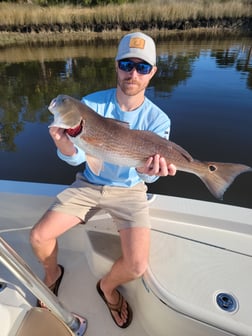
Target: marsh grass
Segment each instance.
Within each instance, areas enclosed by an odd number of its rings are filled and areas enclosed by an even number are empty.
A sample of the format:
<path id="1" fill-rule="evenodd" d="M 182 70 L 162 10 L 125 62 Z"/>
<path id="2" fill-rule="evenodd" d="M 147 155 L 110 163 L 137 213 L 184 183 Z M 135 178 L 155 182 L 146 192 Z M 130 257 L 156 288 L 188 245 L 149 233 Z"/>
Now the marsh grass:
<path id="1" fill-rule="evenodd" d="M 0 21 L 1 25 L 23 25 L 34 24 L 36 25 L 62 23 L 84 23 L 88 24 L 95 23 L 108 23 L 115 22 L 119 24 L 123 22 L 145 21 L 147 22 L 161 20 L 165 20 L 174 21 L 182 19 L 213 18 L 225 18 L 223 17 L 235 18 L 252 16 L 252 6 L 251 1 L 247 0 L 194 0 L 190 1 L 186 0 L 156 0 L 153 6 L 153 1 L 147 0 L 143 0 L 136 3 L 128 3 L 120 5 L 111 5 L 88 8 L 67 5 L 63 6 L 58 6 L 42 7 L 32 4 L 8 3 L 0 2 Z"/>
<path id="2" fill-rule="evenodd" d="M 154 26 L 160 22 L 175 22 L 181 20 L 188 20 L 226 18 L 231 18 L 252 17 L 252 0 L 157 0 L 153 6 L 153 0 L 140 0 L 133 4 L 128 3 L 120 5 L 111 5 L 88 8 L 67 5 L 59 6 L 42 7 L 31 3 L 10 3 L 0 2 L 0 25 L 3 29 L 0 33 L 0 48 L 22 45 L 32 45 L 41 44 L 45 45 L 66 44 L 78 42 L 87 43 L 91 40 L 102 39 L 119 40 L 125 32 L 120 29 L 121 25 L 128 23 L 132 30 L 132 23 L 139 23 L 144 22 L 149 23 L 154 22 Z M 160 35 L 171 36 L 190 35 L 194 36 L 207 34 L 212 36 L 224 33 L 213 26 L 212 28 L 192 28 L 188 30 L 178 31 L 171 29 L 161 29 L 153 28 L 147 32 L 154 37 Z M 67 25 L 80 24 L 87 27 L 102 24 L 112 24 L 116 27 L 111 30 L 107 29 L 102 31 L 102 35 L 89 28 L 76 31 L 68 28 Z M 35 33 L 34 29 L 28 34 L 17 32 L 13 32 L 13 27 L 27 27 L 30 25 L 39 27 L 39 33 Z M 61 32 L 47 30 L 49 25 L 62 25 L 63 29 Z M 48 25 L 45 29 L 43 25 Z M 225 30 L 225 35 L 229 33 Z"/>

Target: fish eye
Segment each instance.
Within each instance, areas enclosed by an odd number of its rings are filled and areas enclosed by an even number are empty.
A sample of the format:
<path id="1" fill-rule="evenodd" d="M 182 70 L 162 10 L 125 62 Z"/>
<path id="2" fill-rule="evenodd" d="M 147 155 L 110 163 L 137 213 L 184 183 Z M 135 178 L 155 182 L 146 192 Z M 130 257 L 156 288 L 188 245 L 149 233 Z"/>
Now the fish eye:
<path id="1" fill-rule="evenodd" d="M 66 102 L 68 97 L 66 95 L 62 94 L 58 96 L 60 101 L 63 103 L 64 102 Z"/>

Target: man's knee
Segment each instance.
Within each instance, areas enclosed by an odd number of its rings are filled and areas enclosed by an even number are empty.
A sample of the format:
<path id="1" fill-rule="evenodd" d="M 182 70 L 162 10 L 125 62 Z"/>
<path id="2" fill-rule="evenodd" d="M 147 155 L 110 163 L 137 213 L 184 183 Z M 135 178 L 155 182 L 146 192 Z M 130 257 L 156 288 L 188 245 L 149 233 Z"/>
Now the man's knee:
<path id="1" fill-rule="evenodd" d="M 47 238 L 48 237 L 44 236 L 43 231 L 45 234 L 45 230 L 41 228 L 43 228 L 42 222 L 43 224 L 43 216 L 34 226 L 31 230 L 30 233 L 30 242 L 33 247 L 40 246 L 38 245 L 43 245 L 44 241 L 45 243 Z"/>
<path id="2" fill-rule="evenodd" d="M 41 236 L 38 231 L 36 227 L 36 226 L 32 228 L 30 232 L 30 242 L 32 246 L 36 246 L 41 244 L 42 242 Z"/>

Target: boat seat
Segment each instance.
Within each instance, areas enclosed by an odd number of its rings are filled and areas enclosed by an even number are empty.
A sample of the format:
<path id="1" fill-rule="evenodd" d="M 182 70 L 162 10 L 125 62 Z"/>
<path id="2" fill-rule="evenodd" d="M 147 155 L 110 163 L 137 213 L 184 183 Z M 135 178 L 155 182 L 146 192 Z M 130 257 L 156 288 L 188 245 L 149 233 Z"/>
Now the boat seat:
<path id="1" fill-rule="evenodd" d="M 26 314 L 17 332 L 16 336 L 40 336 L 51 335 L 70 336 L 74 335 L 68 326 L 55 315 L 47 309 L 42 308 L 32 307 Z"/>

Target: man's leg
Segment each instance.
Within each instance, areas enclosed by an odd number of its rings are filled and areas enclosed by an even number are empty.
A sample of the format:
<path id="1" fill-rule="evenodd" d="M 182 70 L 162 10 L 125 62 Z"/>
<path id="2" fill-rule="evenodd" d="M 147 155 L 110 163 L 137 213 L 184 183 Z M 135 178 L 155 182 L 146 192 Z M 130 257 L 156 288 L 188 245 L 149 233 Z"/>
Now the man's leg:
<path id="1" fill-rule="evenodd" d="M 147 267 L 149 258 L 150 234 L 150 229 L 145 227 L 134 227 L 132 228 L 124 229 L 120 230 L 120 234 L 122 251 L 122 257 L 115 262 L 110 271 L 101 281 L 100 286 L 108 302 L 112 304 L 117 304 L 119 298 L 116 289 L 118 286 L 138 278 L 143 275 Z M 124 301 L 121 319 L 117 312 L 112 312 L 118 324 L 123 325 L 127 319 L 127 313 L 126 304 Z"/>
<path id="2" fill-rule="evenodd" d="M 47 286 L 51 286 L 59 278 L 61 270 L 60 269 L 57 262 L 58 247 L 57 244 L 57 238 L 62 234 L 79 223 L 80 223 L 80 219 L 77 217 L 55 211 L 47 211 L 44 215 L 34 227 L 31 231 L 30 237 L 30 241 L 34 252 L 38 259 L 44 267 L 45 275 L 44 281 Z"/>

